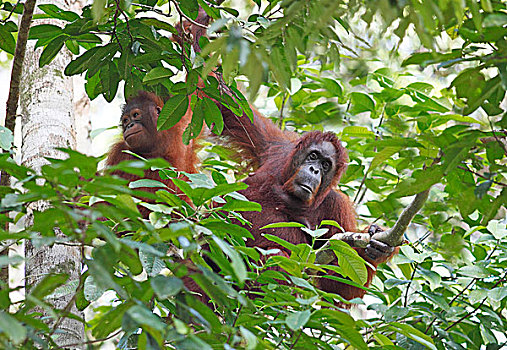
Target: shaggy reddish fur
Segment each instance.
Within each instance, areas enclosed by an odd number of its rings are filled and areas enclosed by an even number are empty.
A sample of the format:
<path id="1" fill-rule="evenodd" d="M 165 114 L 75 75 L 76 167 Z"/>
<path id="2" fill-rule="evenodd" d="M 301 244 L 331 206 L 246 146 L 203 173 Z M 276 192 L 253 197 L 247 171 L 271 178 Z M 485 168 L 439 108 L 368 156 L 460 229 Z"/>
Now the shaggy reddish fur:
<path id="1" fill-rule="evenodd" d="M 334 220 L 340 224 L 345 231 L 357 232 L 355 211 L 348 197 L 335 188 L 346 169 L 348 158 L 347 152 L 334 133 L 315 131 L 300 135 L 293 132 L 283 131 L 255 110 L 253 125 L 245 114 L 239 118 L 226 108 L 221 106 L 225 126 L 223 134 L 239 152 L 240 158 L 249 162 L 255 172 L 244 181 L 250 186 L 241 192 L 250 200 L 262 205 L 262 213 L 246 212 L 242 215 L 253 224 L 245 227 L 254 235 L 254 240 L 248 240 L 246 245 L 259 247 L 266 250 L 276 248 L 282 251 L 281 255 L 290 256 L 290 251 L 265 238 L 263 234 L 275 235 L 293 244 L 311 243 L 309 238 L 300 228 L 287 228 L 259 229 L 267 224 L 279 222 L 300 222 L 313 229 L 317 227 L 323 220 Z M 332 143 L 336 151 L 337 170 L 330 184 L 319 191 L 309 204 L 297 201 L 290 197 L 287 190 L 292 186 L 291 180 L 299 165 L 296 160 L 299 152 L 312 144 L 318 144 L 327 141 Z M 329 279 L 320 278 L 320 286 L 324 291 L 336 293 L 348 300 L 365 295 L 365 290 Z M 375 267 L 388 260 L 391 256 L 374 261 L 367 257 L 364 249 L 356 249 L 361 256 Z M 329 226 L 329 231 L 323 238 L 329 238 L 338 232 L 337 228 Z M 368 279 L 365 286 L 369 285 L 376 271 L 368 267 Z"/>
<path id="2" fill-rule="evenodd" d="M 153 137 L 158 139 L 157 147 L 141 155 L 145 158 L 163 158 L 177 170 L 189 173 L 196 173 L 197 155 L 196 157 L 197 147 L 196 140 L 191 140 L 187 146 L 182 141 L 182 136 L 186 126 L 190 123 L 192 116 L 192 112 L 190 108 L 178 123 L 169 130 L 156 131 Z M 111 147 L 106 163 L 109 166 L 115 165 L 123 161 L 130 160 L 135 160 L 139 159 L 122 151 L 131 150 L 123 138 Z M 152 102 L 161 108 L 163 107 L 163 101 L 157 96 L 151 92 L 140 91 L 136 96 L 127 100 L 127 103 L 123 110 L 125 111 L 130 104 L 144 104 Z M 182 194 L 173 183 L 170 179 L 161 179 L 157 171 L 152 171 L 147 169 L 142 178 L 151 179 L 163 182 L 171 190 L 180 195 Z M 113 173 L 126 179 L 130 182 L 140 180 L 139 176 L 119 171 Z M 149 210 L 139 205 L 139 209 L 144 218 L 148 216 Z M 140 188 L 143 190 L 154 193 L 161 188 Z M 152 115 L 154 125 L 156 125 L 158 115 Z M 187 197 L 182 196 L 186 201 Z"/>

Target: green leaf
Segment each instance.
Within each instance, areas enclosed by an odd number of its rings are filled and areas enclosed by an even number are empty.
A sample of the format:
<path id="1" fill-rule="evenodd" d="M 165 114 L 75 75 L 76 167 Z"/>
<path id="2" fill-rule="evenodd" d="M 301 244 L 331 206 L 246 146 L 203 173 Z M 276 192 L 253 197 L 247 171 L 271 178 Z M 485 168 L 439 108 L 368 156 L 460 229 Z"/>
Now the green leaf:
<path id="1" fill-rule="evenodd" d="M 61 9 L 57 6 L 53 4 L 41 4 L 37 6 L 40 7 L 38 8 L 53 18 L 64 20 L 70 22 L 74 21 L 80 18 L 77 14 L 71 11 L 65 11 Z"/>
<path id="2" fill-rule="evenodd" d="M 133 188 L 132 189 L 145 187 L 152 188 L 160 188 L 160 187 L 164 188 L 168 188 L 165 184 L 159 181 L 150 179 L 141 179 L 129 183 L 129 188 Z"/>
<path id="3" fill-rule="evenodd" d="M 94 0 L 93 3 L 92 8 L 92 12 L 93 18 L 95 22 L 100 22 L 105 13 L 106 1 L 107 0 Z"/>
<path id="4" fill-rule="evenodd" d="M 306 311 L 301 311 L 292 313 L 286 317 L 285 323 L 286 323 L 288 327 L 294 331 L 298 330 L 305 326 L 306 324 L 309 320 L 311 315 L 311 311 L 309 310 L 304 310 Z"/>
<path id="5" fill-rule="evenodd" d="M 51 62 L 56 56 L 60 51 L 64 44 L 67 39 L 67 37 L 63 35 L 62 35 L 60 36 L 59 36 L 54 39 L 46 46 L 41 54 L 39 61 L 39 67 L 42 67 Z"/>
<path id="6" fill-rule="evenodd" d="M 240 325 L 240 332 L 242 336 L 246 343 L 246 349 L 249 350 L 255 350 L 257 347 L 258 341 L 256 335 L 244 327 Z"/>
<path id="7" fill-rule="evenodd" d="M 487 227 L 488 231 L 492 233 L 495 238 L 499 240 L 507 236 L 507 232 L 506 225 L 505 223 L 502 223 L 498 220 L 492 220 L 488 223 Z"/>
<path id="8" fill-rule="evenodd" d="M 178 33 L 174 26 L 168 23 L 155 18 L 142 18 L 141 17 L 140 22 L 148 26 L 152 26 L 158 29 L 162 29 L 167 31 L 174 35 L 178 35 Z"/>
<path id="9" fill-rule="evenodd" d="M 143 267 L 138 254 L 135 250 L 130 247 L 126 245 L 122 245 L 120 254 L 119 255 L 120 261 L 128 267 L 130 272 L 134 275 L 138 275 L 143 272 Z"/>
<path id="10" fill-rule="evenodd" d="M 0 311 L 0 332 L 5 333 L 10 340 L 15 344 L 19 344 L 25 340 L 27 335 L 27 330 L 18 320 L 7 313 L 3 311 Z"/>
<path id="11" fill-rule="evenodd" d="M 13 35 L 6 29 L 4 25 L 0 25 L 0 49 L 1 49 L 14 56 L 16 43 Z"/>
<path id="12" fill-rule="evenodd" d="M 438 166 L 433 166 L 426 169 L 419 171 L 413 173 L 412 177 L 403 181 L 396 187 L 396 191 L 392 195 L 403 197 L 417 194 L 427 189 L 433 185 L 439 182 L 443 178 L 444 174 L 442 167 Z"/>
<path id="13" fill-rule="evenodd" d="M 167 79 L 174 75 L 174 74 L 170 69 L 163 67 L 155 67 L 146 74 L 143 79 L 143 83 L 145 83 L 149 84 L 158 82 L 161 80 Z"/>
<path id="14" fill-rule="evenodd" d="M 430 349 L 436 350 L 437 349 L 434 344 L 432 338 L 427 335 L 412 326 L 408 324 L 404 324 L 396 322 L 391 323 L 387 326 L 392 329 L 400 333 L 417 342 Z"/>
<path id="15" fill-rule="evenodd" d="M 375 109 L 375 104 L 372 98 L 368 95 L 364 93 L 356 92 L 352 92 L 350 95 L 351 104 L 352 106 L 348 113 L 355 114 L 366 112 L 373 112 Z"/>
<path id="16" fill-rule="evenodd" d="M 30 294 L 34 297 L 40 299 L 50 294 L 57 288 L 64 284 L 68 280 L 69 276 L 65 274 L 61 273 L 62 274 L 50 274 L 45 277 L 31 290 Z"/>
<path id="17" fill-rule="evenodd" d="M 167 130 L 171 128 L 179 122 L 181 118 L 186 112 L 188 108 L 189 102 L 187 95 L 181 94 L 172 97 L 166 102 L 160 114 L 157 122 L 157 126 L 158 130 Z"/>
<path id="18" fill-rule="evenodd" d="M 343 136 L 356 137 L 363 137 L 372 138 L 376 135 L 371 131 L 366 128 L 367 127 L 357 126 L 348 126 L 343 129 L 342 134 Z"/>
<path id="19" fill-rule="evenodd" d="M 100 48 L 96 47 L 86 51 L 80 56 L 70 62 L 65 69 L 64 73 L 68 76 L 70 76 L 82 73 L 87 70 L 88 62 L 94 54 L 95 52 L 99 50 L 99 49 Z"/>
<path id="20" fill-rule="evenodd" d="M 174 277 L 169 277 L 161 275 L 153 277 L 150 281 L 152 287 L 157 296 L 162 299 L 166 299 L 179 293 L 183 288 L 183 283 L 181 279 Z"/>
<path id="21" fill-rule="evenodd" d="M 239 283 L 243 283 L 246 280 L 247 274 L 246 268 L 240 255 L 228 244 L 224 241 L 215 236 L 212 237 L 214 241 L 231 260 L 233 270 Z"/>
<path id="22" fill-rule="evenodd" d="M 4 126 L 0 126 L 0 148 L 4 150 L 10 150 L 12 146 L 14 141 L 14 137 L 12 132 Z"/>
<path id="23" fill-rule="evenodd" d="M 65 43 L 66 47 L 73 53 L 71 54 L 78 55 L 79 53 L 79 48 L 78 43 L 74 40 L 67 40 Z"/>
<path id="24" fill-rule="evenodd" d="M 336 81 L 332 79 L 328 78 L 324 78 L 323 77 L 322 82 L 323 87 L 333 95 L 333 97 L 342 97 L 343 95 L 343 89 L 340 84 Z"/>
<path id="25" fill-rule="evenodd" d="M 330 243 L 330 248 L 336 253 L 338 260 L 338 264 L 343 271 L 345 276 L 350 278 L 353 281 L 363 286 L 366 283 L 368 275 L 364 260 L 359 256 L 357 252 L 346 243 L 341 241 L 331 240 Z"/>
<path id="26" fill-rule="evenodd" d="M 116 95 L 119 83 L 121 79 L 116 65 L 115 63 L 111 61 L 101 69 L 99 74 L 103 90 L 103 95 L 107 102 L 111 102 Z"/>
<path id="27" fill-rule="evenodd" d="M 274 223 L 266 225 L 260 228 L 261 229 L 275 228 L 292 227 L 298 227 L 302 228 L 306 227 L 305 225 L 297 222 L 277 222 L 279 223 Z"/>
<path id="28" fill-rule="evenodd" d="M 261 212 L 262 208 L 260 204 L 253 202 L 240 200 L 232 199 L 228 200 L 226 204 L 220 208 L 221 210 L 228 211 L 256 211 Z"/>
<path id="29" fill-rule="evenodd" d="M 39 39 L 45 39 L 54 38 L 62 34 L 63 32 L 62 28 L 58 26 L 50 24 L 40 24 L 42 25 L 37 25 L 30 28 L 29 34 L 29 38 L 30 40 Z"/>
<path id="30" fill-rule="evenodd" d="M 205 98 L 202 103 L 203 112 L 205 121 L 211 131 L 217 135 L 219 135 L 222 133 L 224 126 L 223 118 L 220 110 L 217 106 L 211 99 Z"/>
<path id="31" fill-rule="evenodd" d="M 465 276 L 476 278 L 486 278 L 491 276 L 491 272 L 490 270 L 485 268 L 478 265 L 468 265 L 470 266 L 465 266 L 459 269 L 458 273 Z"/>
<path id="32" fill-rule="evenodd" d="M 293 276 L 289 276 L 289 277 L 294 284 L 300 287 L 313 291 L 315 291 L 315 289 L 309 282 L 304 279 Z"/>
<path id="33" fill-rule="evenodd" d="M 191 122 L 188 125 L 184 131 L 183 136 L 183 143 L 187 145 L 189 144 L 190 140 L 195 138 L 199 136 L 202 130 L 204 119 L 203 102 L 204 101 L 199 99 L 195 104 L 193 110 Z M 191 97 L 192 102 L 196 97 L 195 95 Z"/>
<path id="34" fill-rule="evenodd" d="M 319 226 L 320 227 L 324 226 L 325 225 L 333 226 L 339 229 L 340 231 L 345 232 L 345 231 L 342 226 L 335 221 L 333 220 L 322 220 Z"/>
<path id="35" fill-rule="evenodd" d="M 179 4 L 182 12 L 189 17 L 194 20 L 197 18 L 198 14 L 199 6 L 197 2 L 197 0 L 184 0 L 186 1 L 181 1 Z"/>
<path id="36" fill-rule="evenodd" d="M 156 315 L 147 308 L 143 306 L 139 305 L 135 305 L 128 309 L 126 313 L 130 317 L 136 322 L 140 325 L 147 326 L 157 330 L 163 332 L 165 328 L 165 324 L 160 317 Z"/>
<path id="37" fill-rule="evenodd" d="M 368 173 L 375 169 L 378 165 L 382 164 L 389 159 L 395 154 L 401 150 L 401 148 L 396 146 L 394 147 L 386 147 L 376 154 L 374 159 L 372 161 L 368 169 Z"/>
<path id="38" fill-rule="evenodd" d="M 285 51 L 281 45 L 275 45 L 272 49 L 269 63 L 271 63 L 270 67 L 278 83 L 285 89 L 290 85 L 290 81 L 291 73 L 289 63 L 285 55 Z M 256 74 L 259 74 L 258 69 Z"/>
<path id="39" fill-rule="evenodd" d="M 298 250 L 297 246 L 288 242 L 284 240 L 279 237 L 269 234 L 264 234 L 264 237 L 269 240 L 274 242 L 287 249 L 291 251 L 295 251 Z"/>

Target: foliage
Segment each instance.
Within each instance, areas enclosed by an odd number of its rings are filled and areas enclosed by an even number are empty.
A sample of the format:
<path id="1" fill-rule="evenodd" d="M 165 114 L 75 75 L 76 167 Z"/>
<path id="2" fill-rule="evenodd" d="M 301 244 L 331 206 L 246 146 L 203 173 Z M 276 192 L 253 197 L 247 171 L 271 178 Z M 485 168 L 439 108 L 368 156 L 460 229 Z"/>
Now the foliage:
<path id="1" fill-rule="evenodd" d="M 55 332 L 33 316 L 33 306 L 44 304 L 51 293 L 67 293 L 70 285 L 79 309 L 92 308 L 95 314 L 86 324 L 97 343 L 118 335 L 120 348 L 267 348 L 286 349 L 309 348 L 335 349 L 339 346 L 390 348 L 500 349 L 505 343 L 507 308 L 507 233 L 504 216 L 507 197 L 504 93 L 505 89 L 505 2 L 475 1 L 369 2 L 311 1 L 273 1 L 259 9 L 260 0 L 243 18 L 233 9 L 205 1 L 141 1 L 137 3 L 96 1 L 78 14 L 48 4 L 41 7 L 47 17 L 62 19 L 67 24 L 63 28 L 45 24 L 34 27 L 29 34 L 43 50 L 40 65 L 50 62 L 64 45 L 76 55 L 64 73 L 86 75 L 86 90 L 91 99 L 101 94 L 110 102 L 115 96 L 122 80 L 126 97 L 142 88 L 169 98 L 161 114 L 160 127 L 168 128 L 187 110 L 188 95 L 203 91 L 191 101 L 195 116 L 186 134 L 189 139 L 198 133 L 204 122 L 220 131 L 220 117 L 208 97 L 217 99 L 239 114 L 249 109 L 235 82 L 245 76 L 251 98 L 264 86 L 278 108 L 277 123 L 297 131 L 326 127 L 335 128 L 349 151 L 350 163 L 339 187 L 360 206 L 361 222 L 380 221 L 390 228 L 407 202 L 405 198 L 431 187 L 430 197 L 408 234 L 409 241 L 390 265 L 381 266 L 369 292 L 368 309 L 376 311 L 361 320 L 333 302 L 342 299 L 314 288 L 311 273 L 315 251 L 307 245 L 291 246 L 292 255 L 289 259 L 244 246 L 249 233 L 233 223 L 242 219 L 240 211 L 260 209 L 237 193 L 245 185 L 226 180 L 238 165 L 222 145 L 208 145 L 202 168 L 206 174 L 188 175 L 185 182 L 160 159 L 119 165 L 123 170 L 137 173 L 151 166 L 173 181 L 193 201 L 194 207 L 162 188 L 154 196 L 140 192 L 138 188 L 164 185 L 143 180 L 125 187 L 125 181 L 106 174 L 95 176 L 99 160 L 66 149 L 67 160 L 52 160 L 39 175 L 14 163 L 8 153 L 0 156 L 0 167 L 17 179 L 14 187 L 0 187 L 0 211 L 19 213 L 11 218 L 1 215 L 0 222 L 17 221 L 28 214 L 28 205 L 41 199 L 50 202 L 51 209 L 34 213 L 34 225 L 15 233 L 0 231 L 1 241 L 31 239 L 38 244 L 76 244 L 89 248 L 83 262 L 87 268 L 79 281 L 67 281 L 64 275 L 47 276 L 22 303 L 12 303 L 6 285 L 1 289 L 0 338 L 5 347 L 25 347 L 40 341 L 48 345 Z M 345 48 L 335 29 L 338 25 L 351 35 L 354 12 L 372 26 L 377 12 L 389 27 L 395 18 L 396 36 L 409 38 L 410 22 L 422 43 L 432 51 L 415 53 L 404 61 L 405 71 L 393 72 L 384 67 L 347 80 L 337 73 Z M 201 38 L 202 55 L 197 54 L 190 43 L 177 44 L 169 37 L 177 32 L 175 23 L 187 17 L 195 20 L 199 4 L 215 19 L 208 31 L 211 40 Z M 438 90 L 430 79 L 421 82 L 408 69 L 415 65 L 423 68 L 434 63 L 456 75 L 448 89 Z M 190 276 L 213 296 L 212 310 L 187 292 L 181 280 Z M 436 50 L 435 40 L 444 30 L 461 40 L 461 48 L 448 53 Z M 341 275 L 360 282 L 364 264 L 355 262 L 340 266 Z M 135 197 L 156 199 L 157 204 L 144 204 L 153 211 L 148 221 L 140 219 Z M 0 147 L 10 150 L 12 138 L 7 130 L 0 130 Z M 206 75 L 218 63 L 226 85 Z M 112 291 L 112 302 L 98 306 L 95 302 L 108 291 Z M 19 264 L 21 257 L 0 258 L 1 266 Z M 210 259 L 222 270 L 219 275 L 208 269 Z M 53 226 L 58 225 L 66 238 L 54 236 Z M 347 248 L 337 243 L 335 250 L 353 256 Z M 184 72 L 186 82 L 175 80 L 175 72 Z M 316 228 L 304 229 L 316 238 L 321 232 Z M 0 35 L 11 25 L 12 21 L 0 24 Z M 207 78 L 205 87 L 198 85 L 199 76 Z M 56 317 L 67 316 L 64 310 L 55 310 Z M 283 268 L 281 272 L 266 268 L 277 265 Z M 99 198 L 112 205 L 94 204 Z M 5 40 L 0 48 L 10 53 Z M 199 251 L 207 243 L 210 252 Z M 9 11 L 7 2 L 0 9 Z"/>

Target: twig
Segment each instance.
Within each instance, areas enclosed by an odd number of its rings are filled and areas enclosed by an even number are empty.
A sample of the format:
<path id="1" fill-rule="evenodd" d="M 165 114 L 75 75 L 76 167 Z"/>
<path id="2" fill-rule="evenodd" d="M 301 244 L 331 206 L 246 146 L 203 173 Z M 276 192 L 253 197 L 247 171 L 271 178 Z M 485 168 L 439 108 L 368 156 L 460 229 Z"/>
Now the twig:
<path id="1" fill-rule="evenodd" d="M 408 303 L 408 295 L 410 288 L 411 285 L 415 276 L 415 273 L 417 269 L 418 265 L 416 262 L 412 273 L 408 284 L 406 290 L 404 300 L 404 307 L 406 307 Z"/>
<path id="2" fill-rule="evenodd" d="M 288 94 L 284 94 L 284 95 L 281 106 L 280 110 L 280 114 L 278 120 L 278 126 L 281 130 L 282 129 L 283 121 L 283 113 L 285 104 L 287 100 Z"/>
<path id="3" fill-rule="evenodd" d="M 478 309 L 480 309 L 487 299 L 487 297 L 484 297 L 479 305 L 476 307 L 470 312 L 463 316 L 443 330 L 447 332 L 450 329 L 463 321 L 474 314 Z M 507 275 L 507 271 L 502 278 L 493 285 L 494 286 L 490 289 L 496 288 L 499 284 L 503 282 L 503 281 Z M 438 335 L 435 335 L 431 338 L 434 338 Z"/>
<path id="4" fill-rule="evenodd" d="M 300 329 L 296 338 L 290 347 L 289 350 L 293 349 L 296 344 L 300 338 L 302 333 L 302 329 Z"/>
<path id="5" fill-rule="evenodd" d="M 27 40 L 34 9 L 35 8 L 36 0 L 27 0 L 25 4 L 19 27 L 18 35 L 11 73 L 11 78 L 8 99 L 6 105 L 7 105 L 5 123 L 5 127 L 14 132 L 15 121 L 15 117 L 18 105 L 20 80 L 22 72 Z"/>
<path id="6" fill-rule="evenodd" d="M 123 47 L 122 47 L 121 43 L 117 34 L 117 20 L 120 13 L 119 3 L 118 0 L 114 0 L 116 1 L 116 8 L 113 19 L 113 26 L 112 35 L 116 40 L 121 51 L 123 51 Z"/>
<path id="7" fill-rule="evenodd" d="M 123 332 L 123 329 L 119 329 L 119 330 L 112 334 L 104 338 L 96 339 L 88 341 L 65 345 L 67 347 L 65 348 L 70 348 L 79 346 L 84 345 L 97 343 L 106 341 L 115 337 L 122 332 Z"/>
<path id="8" fill-rule="evenodd" d="M 131 45 L 130 46 L 132 47 L 134 40 L 132 34 L 130 30 L 129 20 L 128 17 L 121 7 L 120 4 L 120 0 L 115 0 L 117 11 L 119 10 L 123 17 L 124 17 L 128 35 L 129 35 L 131 43 L 130 43 Z M 121 49 L 121 46 L 120 47 Z"/>
<path id="9" fill-rule="evenodd" d="M 171 4 L 172 2 L 181 17 L 183 17 L 192 24 L 205 29 L 208 29 L 208 26 L 204 25 L 193 20 L 183 13 L 180 8 L 177 2 L 173 0 L 170 0 Z"/>
<path id="10" fill-rule="evenodd" d="M 491 179 L 483 175 L 465 167 L 458 165 L 457 168 L 467 171 L 473 174 L 474 175 L 490 181 L 500 186 L 507 187 L 507 184 L 502 183 Z"/>
<path id="11" fill-rule="evenodd" d="M 21 0 L 18 0 L 14 6 L 13 4 L 13 7 L 6 18 L 2 20 L 0 20 L 0 23 L 5 23 L 9 20 L 13 13 L 20 1 Z"/>
<path id="12" fill-rule="evenodd" d="M 467 290 L 478 280 L 477 276 L 470 281 L 468 285 L 464 288 L 456 295 L 453 298 L 448 304 L 450 306 Z M 497 243 L 494 248 L 490 251 L 488 255 L 484 260 L 489 260 L 498 247 L 499 243 L 499 241 L 497 241 Z M 432 320 L 428 326 L 427 327 L 424 333 L 427 334 L 431 327 L 435 322 L 437 318 L 434 316 Z"/>
<path id="13" fill-rule="evenodd" d="M 169 13 L 166 13 L 159 9 L 154 8 L 148 5 L 141 4 L 139 3 L 134 3 L 134 1 L 131 5 L 140 7 L 147 10 L 152 11 L 158 14 L 169 18 L 173 16 Z"/>
<path id="14" fill-rule="evenodd" d="M 488 115 L 488 120 L 491 128 L 491 132 L 492 132 L 495 139 L 502 148 L 504 152 L 505 155 L 507 155 L 507 149 L 503 142 L 500 140 L 499 139 L 496 134 L 490 117 Z"/>
<path id="15" fill-rule="evenodd" d="M 369 171 L 369 167 L 368 169 L 364 175 L 361 182 L 359 187 L 357 191 L 354 199 L 353 202 L 357 204 L 357 202 L 356 202 L 358 198 L 362 188 L 365 182 L 367 175 Z"/>

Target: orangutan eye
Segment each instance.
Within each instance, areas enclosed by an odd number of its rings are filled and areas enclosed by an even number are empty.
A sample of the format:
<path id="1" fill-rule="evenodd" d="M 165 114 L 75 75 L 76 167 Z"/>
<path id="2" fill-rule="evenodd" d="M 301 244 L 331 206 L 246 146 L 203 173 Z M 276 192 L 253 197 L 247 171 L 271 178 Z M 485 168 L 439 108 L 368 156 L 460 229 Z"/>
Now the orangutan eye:
<path id="1" fill-rule="evenodd" d="M 139 114 L 138 112 L 134 112 L 133 115 L 134 118 L 136 118 L 140 115 Z"/>
<path id="2" fill-rule="evenodd" d="M 308 157 L 310 160 L 314 160 L 318 159 L 318 156 L 316 152 L 311 152 L 313 153 L 310 153 Z"/>
<path id="3" fill-rule="evenodd" d="M 325 172 L 329 171 L 329 170 L 331 166 L 330 162 L 329 161 L 325 161 L 322 163 L 322 167 Z"/>

